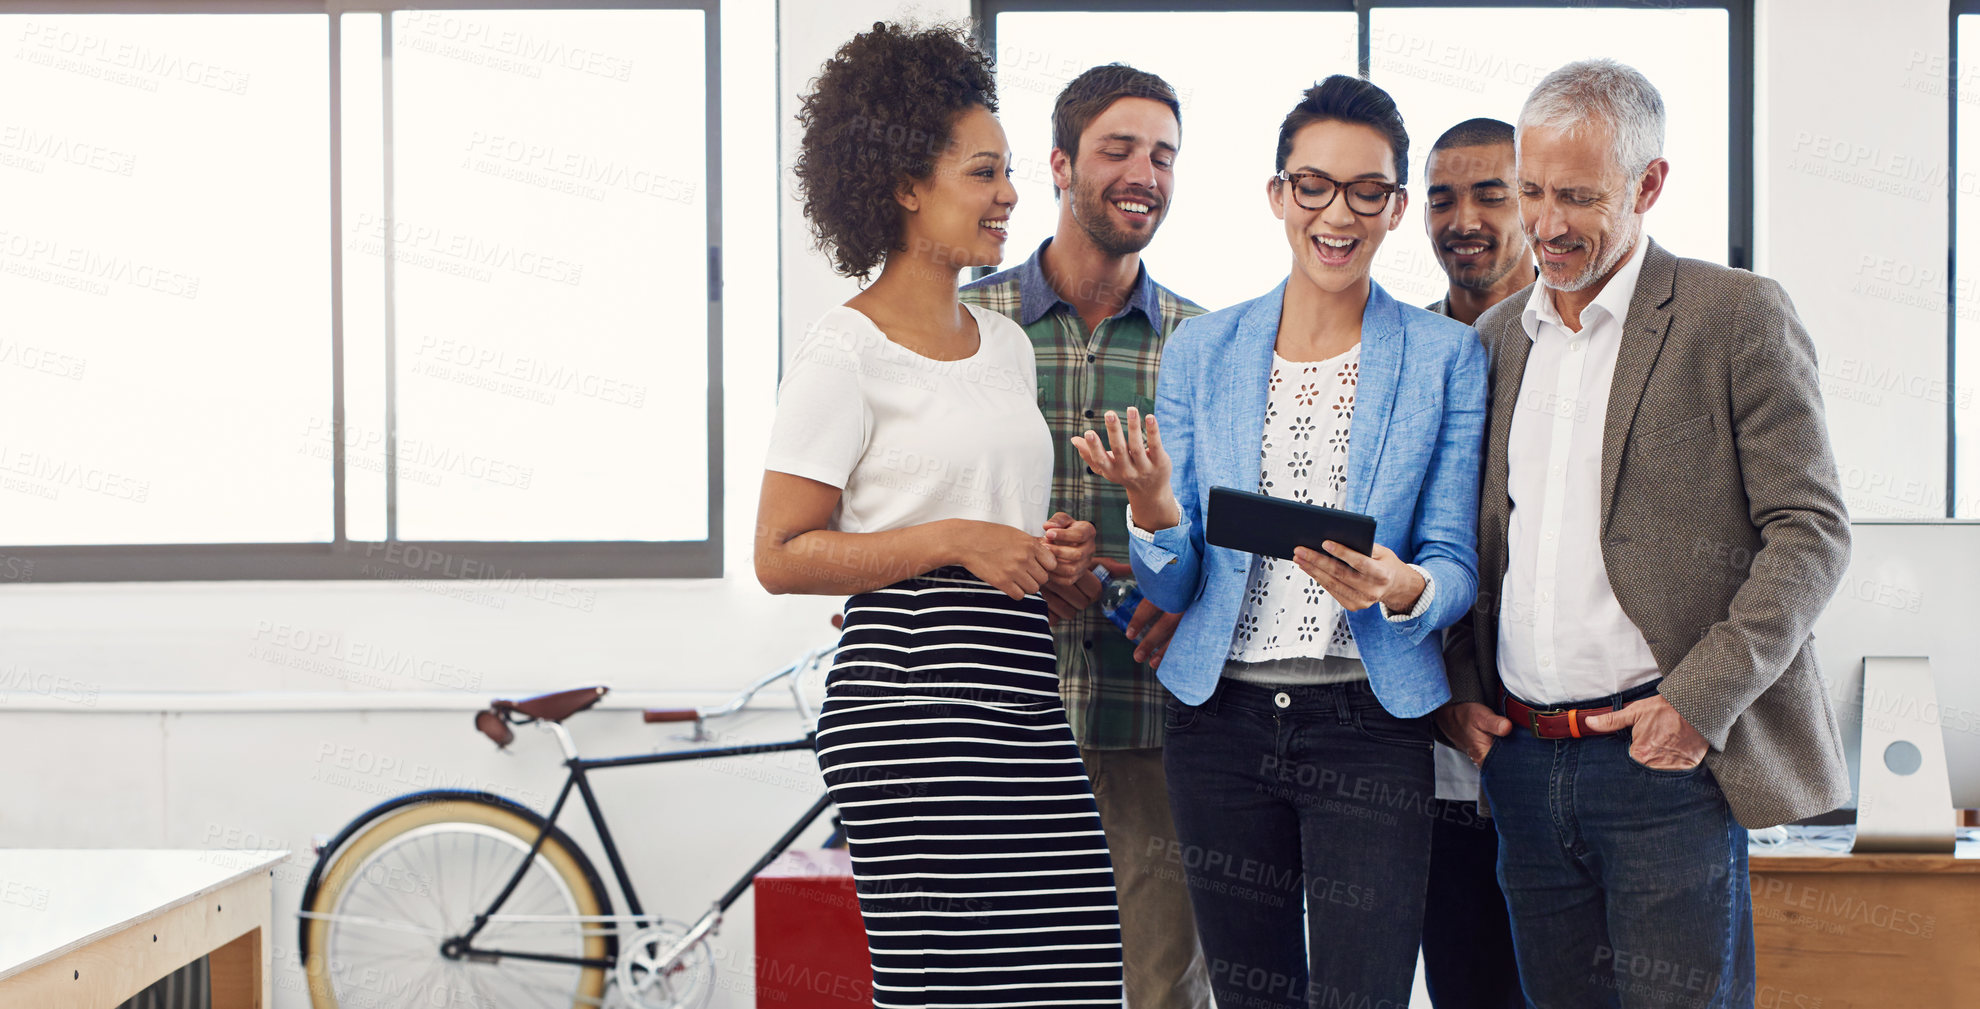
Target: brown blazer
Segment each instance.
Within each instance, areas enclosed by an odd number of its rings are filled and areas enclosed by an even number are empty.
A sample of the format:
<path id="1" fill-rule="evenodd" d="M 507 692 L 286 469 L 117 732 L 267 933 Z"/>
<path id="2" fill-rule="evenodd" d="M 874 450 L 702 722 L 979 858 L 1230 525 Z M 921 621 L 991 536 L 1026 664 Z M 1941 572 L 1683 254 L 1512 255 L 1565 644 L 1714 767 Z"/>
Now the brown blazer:
<path id="1" fill-rule="evenodd" d="M 1711 744 L 1706 760 L 1741 824 L 1755 829 L 1828 812 L 1850 799 L 1851 788 L 1837 723 L 1814 651 L 1811 627 L 1841 582 L 1851 537 L 1826 429 L 1814 348 L 1780 285 L 1755 274 L 1672 255 L 1651 241 L 1631 300 L 1606 412 L 1602 458 L 1602 558 L 1618 602 L 1645 637 L 1664 678 L 1658 690 Z M 1508 560 L 1508 436 L 1531 343 L 1520 322 L 1527 296 L 1508 296 L 1476 323 L 1489 356 L 1491 393 L 1479 520 L 1480 589 L 1473 611 L 1446 635 L 1445 654 L 1453 699 L 1495 705 L 1503 692 L 1497 669 L 1498 604 Z"/>

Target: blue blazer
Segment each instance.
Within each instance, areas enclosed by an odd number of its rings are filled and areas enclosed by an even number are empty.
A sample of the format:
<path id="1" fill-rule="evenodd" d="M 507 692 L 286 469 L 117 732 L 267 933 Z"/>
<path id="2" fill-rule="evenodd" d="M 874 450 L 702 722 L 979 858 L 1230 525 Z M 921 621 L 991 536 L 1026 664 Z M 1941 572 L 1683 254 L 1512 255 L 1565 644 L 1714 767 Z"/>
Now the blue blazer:
<path id="1" fill-rule="evenodd" d="M 1437 632 L 1471 609 L 1477 590 L 1476 526 L 1487 387 L 1486 357 L 1474 328 L 1418 308 L 1402 305 L 1372 281 L 1363 319 L 1359 378 L 1343 507 L 1375 517 L 1377 541 L 1430 573 L 1436 592 L 1425 612 L 1409 621 L 1390 621 L 1377 606 L 1347 615 L 1374 692 L 1386 710 L 1399 717 L 1423 716 L 1450 698 Z M 1285 282 L 1263 297 L 1185 321 L 1165 343 L 1155 405 L 1165 449 L 1173 459 L 1172 485 L 1183 515 L 1180 525 L 1155 533 L 1153 542 L 1130 536 L 1130 560 L 1144 596 L 1166 611 L 1184 613 L 1157 674 L 1169 690 L 1184 703 L 1200 704 L 1210 696 L 1222 674 L 1255 556 L 1204 542 L 1204 518 L 1209 489 L 1215 484 L 1257 492 L 1268 385 L 1285 291 Z"/>

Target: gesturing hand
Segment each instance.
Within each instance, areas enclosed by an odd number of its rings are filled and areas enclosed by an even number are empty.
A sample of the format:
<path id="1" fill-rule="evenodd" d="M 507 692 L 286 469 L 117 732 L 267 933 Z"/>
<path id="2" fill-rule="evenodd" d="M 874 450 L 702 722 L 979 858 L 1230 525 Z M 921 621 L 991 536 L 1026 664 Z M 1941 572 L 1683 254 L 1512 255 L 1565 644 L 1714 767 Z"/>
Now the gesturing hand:
<path id="1" fill-rule="evenodd" d="M 1136 524 L 1151 531 L 1170 527 L 1180 523 L 1180 511 L 1170 487 L 1171 461 L 1162 444 L 1156 419 L 1151 415 L 1144 420 L 1136 407 L 1127 409 L 1125 426 L 1116 411 L 1106 411 L 1104 424 L 1107 434 L 1105 443 L 1092 429 L 1073 439 L 1074 446 L 1088 467 L 1103 478 L 1124 488 L 1136 517 Z"/>

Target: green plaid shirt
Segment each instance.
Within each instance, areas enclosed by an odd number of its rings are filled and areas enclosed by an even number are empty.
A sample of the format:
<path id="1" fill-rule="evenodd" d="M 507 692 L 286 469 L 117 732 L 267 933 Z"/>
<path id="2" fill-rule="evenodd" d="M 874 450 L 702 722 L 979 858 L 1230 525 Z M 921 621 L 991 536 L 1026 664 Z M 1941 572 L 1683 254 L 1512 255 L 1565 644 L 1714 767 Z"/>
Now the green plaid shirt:
<path id="1" fill-rule="evenodd" d="M 1056 456 L 1050 508 L 1093 522 L 1098 532 L 1099 556 L 1125 561 L 1128 553 L 1124 490 L 1089 472 L 1069 442 L 1081 432 L 1102 427 L 1104 411 L 1138 407 L 1144 415 L 1152 412 L 1163 342 L 1183 320 L 1205 311 L 1152 281 L 1143 265 L 1125 307 L 1089 333 L 1077 312 L 1049 286 L 1042 269 L 1042 256 L 1049 239 L 1025 263 L 964 286 L 961 299 L 1010 317 L 1025 329 L 1035 349 L 1040 407 L 1054 436 Z M 1165 691 L 1152 671 L 1133 660 L 1134 645 L 1095 606 L 1054 627 L 1062 695 L 1074 736 L 1081 746 L 1098 749 L 1151 748 L 1163 745 Z"/>

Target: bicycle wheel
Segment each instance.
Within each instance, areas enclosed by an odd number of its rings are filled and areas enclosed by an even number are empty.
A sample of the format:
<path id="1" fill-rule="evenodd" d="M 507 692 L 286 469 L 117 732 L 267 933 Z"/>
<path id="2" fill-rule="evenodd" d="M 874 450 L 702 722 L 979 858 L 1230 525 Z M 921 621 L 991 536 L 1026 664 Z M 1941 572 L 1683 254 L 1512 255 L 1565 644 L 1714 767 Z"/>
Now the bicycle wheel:
<path id="1" fill-rule="evenodd" d="M 304 967 L 315 1009 L 346 1009 L 407 1005 L 573 1007 L 600 1006 L 610 973 L 607 969 L 508 957 L 448 957 L 442 943 L 465 932 L 514 875 L 544 823 L 532 811 L 494 796 L 469 792 L 438 792 L 405 797 L 366 813 L 326 854 L 303 897 L 304 910 L 330 917 L 303 920 Z M 602 923 L 571 920 L 576 916 L 610 914 L 609 901 L 588 860 L 562 832 L 553 830 L 498 913 L 474 938 L 475 948 L 609 960 L 616 945 Z"/>

